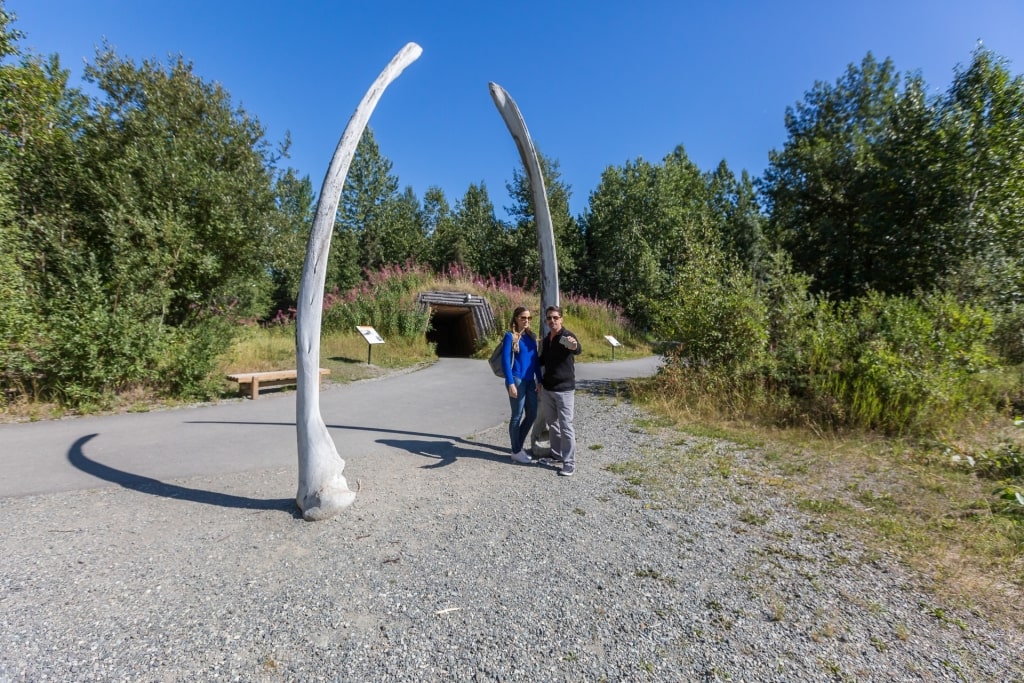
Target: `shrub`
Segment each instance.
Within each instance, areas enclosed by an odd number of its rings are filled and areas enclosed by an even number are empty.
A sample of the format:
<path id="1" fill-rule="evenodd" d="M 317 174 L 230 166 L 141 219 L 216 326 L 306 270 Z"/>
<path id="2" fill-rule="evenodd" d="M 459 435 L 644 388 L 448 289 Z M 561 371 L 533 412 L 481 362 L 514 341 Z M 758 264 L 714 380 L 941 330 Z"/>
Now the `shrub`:
<path id="1" fill-rule="evenodd" d="M 51 299 L 45 329 L 36 348 L 41 355 L 40 383 L 43 395 L 69 407 L 88 410 L 111 402 L 115 394 L 130 388 L 147 388 L 159 394 L 185 398 L 206 398 L 216 393 L 216 385 L 209 377 L 219 355 L 229 346 L 237 328 L 232 309 L 204 310 L 197 307 L 176 327 L 164 323 L 148 292 L 135 294 L 125 293 L 111 301 L 95 269 L 84 270 L 70 290 L 60 292 Z"/>
<path id="2" fill-rule="evenodd" d="M 4 302 L 0 310 L 0 407 L 7 403 L 8 396 L 24 395 L 31 384 L 38 369 L 39 352 L 32 347 L 42 327 L 26 282 L 22 272 L 15 260 L 14 255 L 0 247 L 0 301 Z"/>
<path id="3" fill-rule="evenodd" d="M 743 375 L 759 370 L 764 364 L 768 347 L 768 318 L 766 306 L 758 294 L 752 277 L 734 264 L 726 260 L 718 250 L 703 250 L 698 247 L 684 266 L 675 283 L 672 300 L 661 307 L 658 330 L 663 336 L 681 342 L 675 360 L 694 367 L 707 367 L 730 373 Z"/>
<path id="4" fill-rule="evenodd" d="M 408 264 L 404 266 L 390 266 L 374 272 L 367 272 L 365 280 L 356 287 L 343 294 L 333 292 L 325 296 L 322 329 L 324 333 L 353 331 L 357 325 L 371 325 L 384 337 L 412 338 L 425 335 L 429 324 L 429 311 L 420 307 L 415 301 L 415 294 L 425 287 L 432 275 L 425 269 Z"/>
<path id="5" fill-rule="evenodd" d="M 832 314 L 825 308 L 818 308 L 819 319 L 811 353 L 810 383 L 819 406 L 833 401 L 842 411 L 834 416 L 846 424 L 894 433 L 916 432 L 925 433 L 951 426 L 975 409 L 983 408 L 987 400 L 974 378 L 995 364 L 985 348 L 993 327 L 990 316 L 981 309 L 958 304 L 951 295 L 935 294 L 916 300 L 873 293 L 841 305 Z"/>
<path id="6" fill-rule="evenodd" d="M 167 351 L 162 355 L 158 376 L 164 379 L 160 386 L 161 393 L 173 397 L 189 399 L 204 399 L 217 395 L 221 378 L 213 375 L 220 356 L 230 347 L 239 327 L 231 316 L 207 311 L 194 311 L 185 325 L 169 329 L 165 343 Z"/>

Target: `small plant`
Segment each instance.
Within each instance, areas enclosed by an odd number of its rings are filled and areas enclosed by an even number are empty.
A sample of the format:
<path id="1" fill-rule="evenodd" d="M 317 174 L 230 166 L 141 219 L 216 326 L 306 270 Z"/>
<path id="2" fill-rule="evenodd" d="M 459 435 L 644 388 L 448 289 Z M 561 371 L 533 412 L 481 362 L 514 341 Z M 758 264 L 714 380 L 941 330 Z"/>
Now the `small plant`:
<path id="1" fill-rule="evenodd" d="M 1024 449 L 1021 445 L 1013 443 L 1003 443 L 993 449 L 983 452 L 974 464 L 975 471 L 981 475 L 993 479 L 1000 479 L 1024 476 Z"/>
<path id="2" fill-rule="evenodd" d="M 726 456 L 722 456 L 715 459 L 714 464 L 714 470 L 721 478 L 726 479 L 731 476 L 733 463 L 732 459 Z"/>
<path id="3" fill-rule="evenodd" d="M 649 578 L 661 581 L 669 585 L 675 585 L 675 579 L 665 576 L 660 572 L 654 569 L 645 568 L 636 571 L 635 575 L 640 578 Z"/>
<path id="4" fill-rule="evenodd" d="M 614 474 L 623 474 L 631 469 L 630 463 L 626 462 L 617 462 L 615 463 L 610 463 L 604 467 L 605 470 Z"/>
<path id="5" fill-rule="evenodd" d="M 740 521 L 753 526 L 763 526 L 768 522 L 771 516 L 770 511 L 760 513 L 748 508 L 740 512 L 739 517 Z"/>
<path id="6" fill-rule="evenodd" d="M 810 637 L 816 642 L 820 642 L 821 640 L 834 638 L 838 630 L 834 623 L 830 622 L 826 622 L 812 632 Z"/>
<path id="7" fill-rule="evenodd" d="M 641 494 L 639 490 L 631 486 L 619 488 L 619 493 L 627 497 L 634 499 L 641 499 Z"/>
<path id="8" fill-rule="evenodd" d="M 842 668 L 838 663 L 830 659 L 824 659 L 820 661 L 822 666 L 831 676 L 842 677 Z"/>
<path id="9" fill-rule="evenodd" d="M 797 500 L 797 507 L 805 511 L 823 514 L 828 513 L 832 513 L 848 509 L 848 506 L 835 498 L 824 500 L 805 498 L 801 498 Z"/>
<path id="10" fill-rule="evenodd" d="M 948 615 L 944 609 L 940 607 L 926 607 L 925 612 L 933 616 L 942 623 L 954 625 L 963 630 L 967 631 L 967 626 L 964 621 L 956 617 Z"/>

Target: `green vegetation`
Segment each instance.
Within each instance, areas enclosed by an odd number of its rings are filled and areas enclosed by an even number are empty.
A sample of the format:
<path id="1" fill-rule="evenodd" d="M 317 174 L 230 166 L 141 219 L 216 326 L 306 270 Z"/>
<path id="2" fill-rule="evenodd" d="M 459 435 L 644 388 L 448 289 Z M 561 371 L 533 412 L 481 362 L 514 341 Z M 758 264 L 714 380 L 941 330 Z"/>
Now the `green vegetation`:
<path id="1" fill-rule="evenodd" d="M 721 165 L 702 172 L 679 144 L 656 163 L 637 158 L 606 167 L 580 216 L 569 214 L 572 189 L 562 181 L 558 160 L 540 154 L 554 228 L 567 325 L 582 338 L 588 361 L 611 358 L 603 335 L 612 334 L 626 345 L 615 354 L 622 359 L 664 350 L 666 371 L 633 387 L 634 397 L 663 418 L 630 428 L 653 431 L 673 424 L 697 441 L 723 436 L 764 452 L 764 481 L 787 487 L 802 510 L 855 527 L 917 559 L 938 550 L 932 573 L 969 582 L 1023 586 L 1024 488 L 1022 474 L 1024 390 L 1024 81 L 1000 57 L 979 46 L 943 93 L 869 54 L 832 83 L 817 83 L 784 117 L 788 138 L 760 179 Z M 224 373 L 294 365 L 293 310 L 316 199 L 310 181 L 286 166 L 288 140 L 271 143 L 255 115 L 237 106 L 219 84 L 202 80 L 184 58 L 136 64 L 103 45 L 84 72 L 92 95 L 73 88 L 58 56 L 32 55 L 0 0 L 0 351 L 0 407 L 7 418 L 118 409 L 218 397 L 226 391 Z M 402 185 L 369 129 L 362 138 L 343 190 L 327 269 L 322 360 L 335 382 L 432 361 L 428 313 L 414 302 L 419 290 L 442 289 L 478 294 L 490 302 L 501 327 L 518 304 L 537 309 L 538 258 L 531 197 L 524 172 L 513 171 L 506 218 L 499 220 L 486 187 L 473 185 L 451 203 L 437 187 L 419 198 Z M 388 340 L 367 366 L 365 342 L 351 330 L 355 324 L 373 324 Z M 714 455 L 713 470 L 722 481 L 736 478 L 741 461 L 727 453 Z M 638 466 L 622 494 L 641 497 L 657 475 Z M 658 453 L 663 472 L 674 464 Z"/>
<path id="2" fill-rule="evenodd" d="M 367 376 L 337 364 L 366 363 L 366 342 L 354 330 L 355 324 L 372 325 L 388 342 L 374 350 L 374 365 L 397 368 L 433 361 L 437 356 L 426 339 L 430 323 L 429 311 L 416 304 L 416 296 L 420 291 L 440 290 L 470 293 L 487 299 L 491 304 L 500 327 L 518 305 L 539 308 L 539 294 L 503 279 L 484 278 L 454 267 L 439 275 L 425 267 L 392 266 L 367 274 L 367 279 L 345 294 L 332 293 L 325 297 L 322 350 L 322 366 L 332 369 L 332 379 Z M 231 350 L 222 357 L 219 372 L 271 369 L 294 365 L 294 320 L 281 313 L 269 325 L 245 327 Z M 649 355 L 651 350 L 614 308 L 602 302 L 570 296 L 566 304 L 566 312 L 587 351 L 584 360 L 602 359 L 600 351 L 589 352 L 606 346 L 603 334 L 614 334 L 623 344 L 618 357 L 633 358 Z M 478 349 L 477 357 L 484 358 L 500 335 L 500 329 L 491 341 Z"/>
<path id="3" fill-rule="evenodd" d="M 1024 543 L 1024 419 L 1009 421 L 993 415 L 990 421 L 946 436 L 890 437 L 860 428 L 824 430 L 802 425 L 778 426 L 751 414 L 743 418 L 704 406 L 698 409 L 674 398 L 665 398 L 664 377 L 630 382 L 631 397 L 660 416 L 669 441 L 685 446 L 689 453 L 655 452 L 642 462 L 618 463 L 608 468 L 622 477 L 632 496 L 653 496 L 660 505 L 671 505 L 675 491 L 668 481 L 687 471 L 687 461 L 694 462 L 694 437 L 672 438 L 675 433 L 706 435 L 746 446 L 743 462 L 717 451 L 700 454 L 701 468 L 725 480 L 734 474 L 784 493 L 794 506 L 811 517 L 819 531 L 853 534 L 879 553 L 894 554 L 918 569 L 942 598 L 1017 628 L 1023 627 Z M 748 508 L 741 511 L 740 520 L 752 525 L 763 524 L 770 512 Z"/>

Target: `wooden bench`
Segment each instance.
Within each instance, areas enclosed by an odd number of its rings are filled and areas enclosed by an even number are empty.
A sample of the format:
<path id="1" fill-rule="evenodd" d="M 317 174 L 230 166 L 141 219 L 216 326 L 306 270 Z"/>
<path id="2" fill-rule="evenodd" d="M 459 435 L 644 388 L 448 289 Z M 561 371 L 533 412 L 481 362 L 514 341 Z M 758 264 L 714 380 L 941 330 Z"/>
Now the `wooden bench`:
<path id="1" fill-rule="evenodd" d="M 238 382 L 240 393 L 244 396 L 247 392 L 252 400 L 257 400 L 261 388 L 286 386 L 297 384 L 297 369 L 283 370 L 260 372 L 238 373 L 227 375 L 228 380 Z M 330 374 L 330 369 L 319 368 L 319 379 L 322 380 L 323 376 Z"/>

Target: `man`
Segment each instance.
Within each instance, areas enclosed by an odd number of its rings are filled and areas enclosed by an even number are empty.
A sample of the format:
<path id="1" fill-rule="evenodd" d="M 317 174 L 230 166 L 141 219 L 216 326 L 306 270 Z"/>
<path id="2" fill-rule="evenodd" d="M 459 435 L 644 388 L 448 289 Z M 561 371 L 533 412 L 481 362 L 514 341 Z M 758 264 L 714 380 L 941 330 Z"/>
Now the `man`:
<path id="1" fill-rule="evenodd" d="M 559 475 L 568 477 L 574 475 L 576 443 L 573 424 L 575 381 L 575 356 L 582 352 L 581 346 L 577 338 L 563 326 L 562 309 L 557 306 L 549 306 L 545 312 L 545 319 L 550 329 L 549 334 L 544 337 L 541 350 L 542 380 L 541 402 L 543 406 L 542 413 L 547 418 L 551 453 L 553 460 L 561 460 L 562 466 Z"/>

